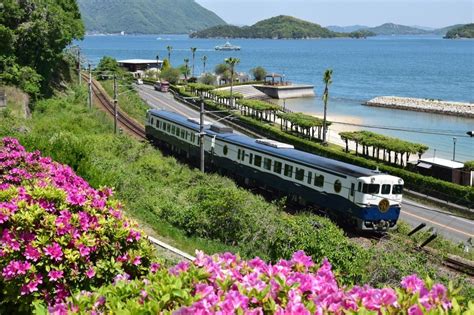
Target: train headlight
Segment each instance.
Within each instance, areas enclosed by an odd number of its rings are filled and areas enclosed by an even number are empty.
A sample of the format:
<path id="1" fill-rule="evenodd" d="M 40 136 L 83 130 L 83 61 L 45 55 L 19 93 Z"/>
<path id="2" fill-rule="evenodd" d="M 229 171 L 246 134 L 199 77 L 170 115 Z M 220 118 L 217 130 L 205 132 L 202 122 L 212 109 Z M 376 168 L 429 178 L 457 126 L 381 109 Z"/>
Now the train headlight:
<path id="1" fill-rule="evenodd" d="M 400 184 L 402 184 L 403 180 L 401 179 L 399 179 L 398 182 Z"/>

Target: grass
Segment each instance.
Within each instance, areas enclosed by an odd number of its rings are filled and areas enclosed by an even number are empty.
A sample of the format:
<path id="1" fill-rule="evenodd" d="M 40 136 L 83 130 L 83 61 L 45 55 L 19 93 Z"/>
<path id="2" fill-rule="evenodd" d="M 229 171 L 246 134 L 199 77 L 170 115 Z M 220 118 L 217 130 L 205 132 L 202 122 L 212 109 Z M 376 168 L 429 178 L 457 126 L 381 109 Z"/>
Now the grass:
<path id="1" fill-rule="evenodd" d="M 8 86 L 0 86 L 0 89 L 4 90 L 6 94 L 7 102 L 7 110 L 15 117 L 22 118 L 26 118 L 27 114 L 29 111 L 28 106 L 29 100 L 29 96 L 16 87 Z"/>

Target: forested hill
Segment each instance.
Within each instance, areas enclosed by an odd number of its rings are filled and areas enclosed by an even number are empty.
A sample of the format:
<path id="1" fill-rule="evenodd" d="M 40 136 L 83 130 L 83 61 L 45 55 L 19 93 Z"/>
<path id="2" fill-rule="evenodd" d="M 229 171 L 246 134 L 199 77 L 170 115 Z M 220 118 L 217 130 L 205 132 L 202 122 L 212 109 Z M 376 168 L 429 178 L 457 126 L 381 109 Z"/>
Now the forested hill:
<path id="1" fill-rule="evenodd" d="M 329 30 L 317 24 L 302 20 L 292 17 L 282 15 L 261 21 L 251 26 L 238 27 L 229 25 L 212 27 L 208 29 L 191 34 L 190 37 L 203 38 L 265 38 L 288 39 L 313 38 L 324 38 L 337 37 L 338 33 Z"/>
<path id="2" fill-rule="evenodd" d="M 88 32 L 104 33 L 119 33 L 123 31 L 126 33 L 151 34 L 176 34 L 189 33 L 218 25 L 227 24 L 221 18 L 214 13 L 204 8 L 193 0 L 78 0 L 78 2 L 85 25 Z"/>
<path id="3" fill-rule="evenodd" d="M 468 24 L 449 30 L 446 35 L 445 38 L 449 39 L 460 38 L 474 38 L 474 24 Z"/>
<path id="4" fill-rule="evenodd" d="M 366 29 L 378 35 L 416 35 L 429 34 L 432 32 L 413 27 L 402 25 L 390 23 L 386 23 L 379 26 Z"/>

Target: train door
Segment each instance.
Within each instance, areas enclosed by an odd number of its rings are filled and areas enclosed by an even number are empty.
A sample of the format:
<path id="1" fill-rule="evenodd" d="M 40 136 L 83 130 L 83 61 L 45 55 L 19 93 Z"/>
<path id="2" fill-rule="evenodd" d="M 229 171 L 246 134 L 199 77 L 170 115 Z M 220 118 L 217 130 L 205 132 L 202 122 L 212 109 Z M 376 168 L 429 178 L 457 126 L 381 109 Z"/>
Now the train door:
<path id="1" fill-rule="evenodd" d="M 355 202 L 355 194 L 356 184 L 355 182 L 351 182 L 350 186 L 348 199 L 353 202 Z"/>

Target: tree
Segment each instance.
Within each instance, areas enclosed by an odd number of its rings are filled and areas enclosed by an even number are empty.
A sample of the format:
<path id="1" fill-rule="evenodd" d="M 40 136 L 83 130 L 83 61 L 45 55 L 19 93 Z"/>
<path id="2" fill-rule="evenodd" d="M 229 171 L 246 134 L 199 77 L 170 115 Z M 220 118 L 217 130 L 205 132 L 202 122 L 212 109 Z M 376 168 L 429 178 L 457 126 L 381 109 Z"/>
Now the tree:
<path id="1" fill-rule="evenodd" d="M 174 47 L 170 46 L 165 47 L 167 48 L 168 54 L 168 60 L 171 66 L 171 53 L 173 49 L 173 48 Z"/>
<path id="2" fill-rule="evenodd" d="M 161 70 L 163 70 L 167 69 L 171 67 L 170 63 L 168 59 L 165 59 L 163 62 Z"/>
<path id="3" fill-rule="evenodd" d="M 181 73 L 180 69 L 169 67 L 170 68 L 163 69 L 160 74 L 160 78 L 169 82 L 171 83 L 169 84 L 174 84 L 178 83 Z"/>
<path id="4" fill-rule="evenodd" d="M 99 75 L 104 74 L 110 73 L 110 72 L 114 73 L 118 73 L 121 70 L 116 59 L 112 57 L 108 56 L 105 56 L 100 59 L 98 66 L 97 64 L 96 70 Z"/>
<path id="5" fill-rule="evenodd" d="M 210 73 L 206 73 L 200 78 L 200 82 L 207 85 L 215 85 L 216 83 L 216 77 Z"/>
<path id="6" fill-rule="evenodd" d="M 324 74 L 323 79 L 324 84 L 325 82 L 325 89 L 323 95 L 324 108 L 323 129 L 323 144 L 327 144 L 327 105 L 329 94 L 329 86 L 332 82 L 332 78 L 333 70 L 331 69 L 327 69 Z"/>
<path id="7" fill-rule="evenodd" d="M 233 106 L 234 106 L 233 93 L 233 85 L 235 68 L 238 63 L 240 63 L 240 59 L 232 57 L 228 58 L 227 59 L 226 57 L 225 62 L 228 66 L 229 64 L 231 77 L 230 79 L 231 81 L 230 94 L 230 105 Z"/>
<path id="8" fill-rule="evenodd" d="M 195 54 L 197 49 L 198 48 L 194 47 L 189 48 L 191 49 L 192 55 L 192 77 L 194 77 L 195 71 Z"/>
<path id="9" fill-rule="evenodd" d="M 0 55 L 0 79 L 7 83 L 15 84 L 15 78 L 11 81 L 6 81 L 5 70 L 16 68 L 13 64 L 17 64 L 20 68 L 27 67 L 26 72 L 39 74 L 40 78 L 40 86 L 42 94 L 51 94 L 53 85 L 63 80 L 63 76 L 68 74 L 60 70 L 65 69 L 64 49 L 75 39 L 83 39 L 84 29 L 79 10 L 75 0 L 68 0 L 56 1 L 52 0 L 36 1 L 29 1 L 2 1 L 0 9 L 0 38 L 1 42 Z"/>
<path id="10" fill-rule="evenodd" d="M 253 76 L 256 81 L 262 81 L 264 80 L 267 73 L 266 69 L 260 66 L 257 67 L 252 69 L 251 72 Z"/>
<path id="11" fill-rule="evenodd" d="M 185 81 L 187 81 L 187 78 L 189 74 L 189 58 L 185 58 L 184 61 L 184 71 L 182 71 L 185 77 Z"/>
<path id="12" fill-rule="evenodd" d="M 206 73 L 206 66 L 208 58 L 208 57 L 204 55 L 201 59 L 203 63 L 203 73 Z"/>

